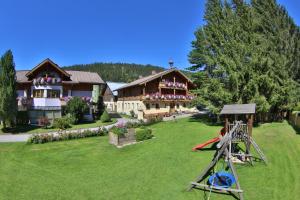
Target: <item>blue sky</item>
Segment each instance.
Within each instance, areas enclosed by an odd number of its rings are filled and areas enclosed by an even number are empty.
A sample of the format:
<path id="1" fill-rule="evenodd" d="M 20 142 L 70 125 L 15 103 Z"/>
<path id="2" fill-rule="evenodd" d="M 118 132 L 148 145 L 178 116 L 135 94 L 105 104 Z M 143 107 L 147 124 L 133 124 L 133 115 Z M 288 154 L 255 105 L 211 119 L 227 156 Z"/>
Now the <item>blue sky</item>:
<path id="1" fill-rule="evenodd" d="M 48 57 L 61 66 L 97 62 L 123 62 L 158 65 L 166 67 L 169 58 L 173 58 L 175 65 L 181 68 L 189 66 L 187 55 L 191 49 L 191 42 L 194 38 L 193 32 L 202 24 L 205 5 L 205 0 L 78 0 L 8 0 L 0 0 L 0 55 L 8 49 L 12 49 L 17 69 L 30 69 L 44 59 Z M 298 25 L 300 25 L 300 0 L 279 0 L 278 2 L 285 6 Z"/>

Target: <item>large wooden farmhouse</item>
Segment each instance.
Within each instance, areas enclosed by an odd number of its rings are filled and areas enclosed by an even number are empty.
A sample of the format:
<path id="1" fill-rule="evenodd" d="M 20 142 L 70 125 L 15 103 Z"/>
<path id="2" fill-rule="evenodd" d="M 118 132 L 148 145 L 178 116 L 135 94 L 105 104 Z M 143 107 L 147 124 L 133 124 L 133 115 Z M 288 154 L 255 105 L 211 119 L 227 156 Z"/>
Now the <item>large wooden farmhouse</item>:
<path id="1" fill-rule="evenodd" d="M 153 72 L 152 75 L 145 77 L 141 78 L 126 85 L 117 89 L 118 93 L 117 112 L 129 114 L 133 111 L 138 117 L 138 119 L 152 118 L 158 116 L 168 116 L 176 112 L 185 112 L 192 111 L 192 108 L 190 108 L 190 103 L 194 96 L 189 92 L 194 86 L 191 80 L 185 76 L 182 72 L 172 67 L 171 69 L 158 73 Z"/>
<path id="2" fill-rule="evenodd" d="M 85 117 L 88 119 L 92 119 L 92 103 L 98 101 L 98 97 L 104 93 L 106 84 L 97 73 L 78 71 L 66 71 L 49 59 L 46 59 L 31 70 L 26 71 L 24 70 L 16 72 L 17 80 L 18 106 L 19 111 L 27 111 L 31 123 L 37 123 L 41 117 L 48 117 L 49 120 L 56 118 L 61 117 L 62 113 L 62 107 L 65 106 L 68 100 L 75 96 L 80 97 L 90 105 L 90 109 L 86 111 Z"/>

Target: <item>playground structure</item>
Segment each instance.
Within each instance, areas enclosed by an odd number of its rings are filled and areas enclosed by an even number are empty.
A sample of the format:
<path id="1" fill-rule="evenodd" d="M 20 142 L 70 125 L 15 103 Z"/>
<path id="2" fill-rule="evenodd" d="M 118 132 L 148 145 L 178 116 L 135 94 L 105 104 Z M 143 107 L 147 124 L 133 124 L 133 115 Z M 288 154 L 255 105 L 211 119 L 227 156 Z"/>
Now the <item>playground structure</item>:
<path id="1" fill-rule="evenodd" d="M 210 144 L 214 143 L 219 142 L 221 137 L 224 136 L 225 132 L 223 131 L 226 129 L 222 128 L 219 133 L 219 136 L 211 139 L 203 143 L 199 144 L 194 147 L 193 148 L 192 150 L 194 151 L 199 150 L 205 147 Z"/>
<path id="2" fill-rule="evenodd" d="M 225 194 L 238 195 L 240 200 L 243 200 L 243 194 L 234 165 L 235 162 L 244 163 L 249 163 L 253 166 L 253 160 L 260 160 L 267 164 L 267 159 L 259 147 L 255 142 L 252 137 L 253 118 L 255 113 L 256 104 L 236 104 L 232 105 L 225 105 L 220 114 L 225 117 L 224 135 L 220 134 L 219 139 L 215 138 L 202 144 L 195 146 L 193 150 L 199 149 L 211 143 L 218 142 L 216 152 L 210 164 L 202 172 L 195 181 L 190 184 L 188 191 L 194 188 L 209 191 L 209 197 L 212 191 L 213 192 Z M 215 168 L 217 164 L 222 158 L 227 164 L 226 171 L 224 170 L 216 172 Z M 252 155 L 250 149 L 251 145 L 255 149 L 260 158 L 257 158 Z M 244 144 L 244 150 L 239 145 L 240 143 Z M 235 184 L 234 189 L 232 186 Z"/>

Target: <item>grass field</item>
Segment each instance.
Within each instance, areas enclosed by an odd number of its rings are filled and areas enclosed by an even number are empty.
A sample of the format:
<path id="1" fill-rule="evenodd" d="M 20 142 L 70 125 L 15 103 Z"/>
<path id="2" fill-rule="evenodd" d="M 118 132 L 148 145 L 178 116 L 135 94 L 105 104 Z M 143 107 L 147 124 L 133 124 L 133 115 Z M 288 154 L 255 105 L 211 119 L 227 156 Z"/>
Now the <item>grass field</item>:
<path id="1" fill-rule="evenodd" d="M 36 133 L 44 133 L 57 131 L 60 129 L 52 128 L 44 128 L 32 125 L 19 125 L 14 129 L 9 132 L 16 134 L 19 133 L 31 133 L 29 134 Z M 71 130 L 87 128 L 92 128 L 107 125 L 115 123 L 117 121 L 114 117 L 111 122 L 103 123 L 99 120 L 98 120 L 94 122 L 88 122 L 74 125 L 66 130 Z M 2 127 L 0 124 L 0 134 L 4 134 L 3 129 L 2 131 Z"/>
<path id="2" fill-rule="evenodd" d="M 197 189 L 190 192 L 185 191 L 190 181 L 194 180 L 211 159 L 214 151 L 191 152 L 191 148 L 195 145 L 216 136 L 220 126 L 210 126 L 192 119 L 183 119 L 176 122 L 165 122 L 153 125 L 155 138 L 141 143 L 120 149 L 108 144 L 108 137 L 101 137 L 36 145 L 28 145 L 24 143 L 6 144 L 0 144 L 0 199 L 114 199 L 131 200 L 135 199 L 156 200 L 160 199 L 185 200 L 194 200 L 205 199 L 205 193 Z M 266 124 L 254 129 L 254 137 L 270 161 L 268 167 L 261 163 L 255 163 L 255 167 L 247 166 L 236 166 L 242 188 L 245 192 L 245 200 L 295 200 L 300 198 L 300 136 L 295 133 L 294 129 L 286 123 L 278 123 Z M 211 200 L 222 199 L 234 199 L 230 196 L 211 194 Z"/>

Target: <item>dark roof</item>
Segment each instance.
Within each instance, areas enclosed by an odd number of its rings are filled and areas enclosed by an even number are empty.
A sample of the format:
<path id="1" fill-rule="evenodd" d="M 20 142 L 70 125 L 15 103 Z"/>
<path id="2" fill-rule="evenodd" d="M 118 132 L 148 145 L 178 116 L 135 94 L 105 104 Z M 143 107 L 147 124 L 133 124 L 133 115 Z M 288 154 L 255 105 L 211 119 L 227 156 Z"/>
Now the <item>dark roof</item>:
<path id="1" fill-rule="evenodd" d="M 71 71 L 66 71 L 70 76 L 71 81 L 63 81 L 63 83 L 74 83 L 74 84 L 78 83 L 82 83 L 101 84 L 105 84 L 105 83 L 97 73 L 80 71 L 73 71 L 69 70 Z M 16 74 L 17 82 L 22 83 L 30 82 L 26 76 L 26 74 L 30 71 L 28 70 L 20 70 L 22 71 L 17 71 Z"/>
<path id="2" fill-rule="evenodd" d="M 115 91 L 130 87 L 138 85 L 142 85 L 143 84 L 151 81 L 162 76 L 172 72 L 175 71 L 179 73 L 183 76 L 191 83 L 193 82 L 186 76 L 181 72 L 179 70 L 175 69 L 170 69 L 168 70 L 167 70 L 151 75 L 138 79 L 121 87 L 117 89 L 115 89 Z"/>
<path id="3" fill-rule="evenodd" d="M 80 71 L 76 71 L 68 70 L 67 73 L 71 75 L 71 81 L 77 83 L 88 83 L 103 84 L 105 83 L 101 78 L 98 73 L 90 72 Z M 69 81 L 64 81 L 67 82 Z"/>
<path id="4" fill-rule="evenodd" d="M 16 76 L 17 82 L 22 83 L 29 82 L 27 76 L 26 78 L 26 74 L 30 71 L 28 70 L 19 70 L 21 71 L 16 71 Z"/>
<path id="5" fill-rule="evenodd" d="M 232 104 L 230 105 L 224 105 L 224 106 L 220 114 L 222 115 L 223 114 L 255 114 L 255 112 L 256 104 Z"/>
<path id="6" fill-rule="evenodd" d="M 58 65 L 51 60 L 51 59 L 48 58 L 44 60 L 36 66 L 31 70 L 27 72 L 26 76 L 29 76 L 31 74 L 46 63 L 49 63 L 59 71 L 65 75 L 65 76 L 70 77 L 70 73 L 69 75 L 65 70 L 61 69 Z"/>

